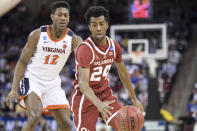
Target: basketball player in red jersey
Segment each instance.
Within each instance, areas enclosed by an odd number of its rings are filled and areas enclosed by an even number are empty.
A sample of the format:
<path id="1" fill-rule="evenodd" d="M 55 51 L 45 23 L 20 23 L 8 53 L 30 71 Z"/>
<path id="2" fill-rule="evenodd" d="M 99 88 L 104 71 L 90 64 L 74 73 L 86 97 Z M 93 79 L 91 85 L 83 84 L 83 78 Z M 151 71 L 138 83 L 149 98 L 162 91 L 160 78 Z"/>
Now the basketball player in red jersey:
<path id="1" fill-rule="evenodd" d="M 117 127 L 116 123 L 118 122 L 116 116 L 117 112 L 122 106 L 118 100 L 113 96 L 113 92 L 109 86 L 108 74 L 111 67 L 114 62 L 115 62 L 118 72 L 120 78 L 123 84 L 129 92 L 132 98 L 133 104 L 143 111 L 143 107 L 141 103 L 137 99 L 130 81 L 130 76 L 123 62 L 121 52 L 121 48 L 117 42 L 106 36 L 106 32 L 108 28 L 109 18 L 109 14 L 107 10 L 103 7 L 99 6 L 93 6 L 88 9 L 85 16 L 90 30 L 92 35 L 85 40 L 78 48 L 76 52 L 76 61 L 77 65 L 76 72 L 76 79 L 74 82 L 75 89 L 72 94 L 71 101 L 70 99 L 71 110 L 73 114 L 75 126 L 77 131 L 96 131 L 96 125 L 97 119 L 100 115 L 106 123 L 112 126 L 117 131 Z"/>
<path id="2" fill-rule="evenodd" d="M 68 3 L 64 1 L 57 1 L 51 4 L 51 18 L 53 22 L 52 25 L 48 25 L 42 26 L 40 28 L 33 31 L 29 34 L 28 40 L 23 50 L 20 58 L 16 66 L 12 87 L 12 89 L 7 98 L 6 102 L 9 107 L 13 107 L 12 99 L 18 100 L 18 94 L 19 88 L 22 96 L 19 102 L 19 105 L 27 110 L 28 119 L 24 126 L 23 125 L 22 131 L 34 131 L 36 126 L 40 119 L 42 113 L 42 109 L 46 109 L 50 112 L 57 122 L 60 130 L 63 131 L 71 131 L 71 127 L 69 111 L 69 103 L 61 86 L 61 80 L 59 74 L 66 62 L 68 58 L 72 51 L 75 51 L 76 47 L 81 43 L 82 43 L 82 39 L 72 32 L 67 26 L 69 22 L 70 18 L 70 7 Z M 19 87 L 19 81 L 21 86 Z"/>

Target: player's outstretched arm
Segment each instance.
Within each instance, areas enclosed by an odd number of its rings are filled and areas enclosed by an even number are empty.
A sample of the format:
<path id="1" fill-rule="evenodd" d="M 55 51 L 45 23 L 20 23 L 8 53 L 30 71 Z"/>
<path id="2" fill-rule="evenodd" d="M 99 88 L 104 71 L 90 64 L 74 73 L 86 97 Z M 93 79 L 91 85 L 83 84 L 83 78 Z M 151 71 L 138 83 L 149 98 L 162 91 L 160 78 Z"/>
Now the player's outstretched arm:
<path id="1" fill-rule="evenodd" d="M 6 13 L 13 8 L 19 3 L 22 1 L 20 0 L 1 0 L 0 5 L 0 18 L 2 16 Z"/>
<path id="2" fill-rule="evenodd" d="M 40 33 L 40 29 L 38 29 L 30 33 L 29 38 L 28 36 L 28 40 L 25 46 L 22 51 L 20 58 L 16 65 L 14 75 L 12 86 L 11 92 L 8 95 L 6 99 L 6 103 L 9 108 L 13 108 L 12 99 L 15 99 L 15 102 L 17 102 L 19 97 L 18 93 L 19 85 L 20 81 L 24 75 L 24 72 L 26 68 L 28 62 L 32 56 L 36 48 L 38 40 L 39 40 Z"/>
<path id="3" fill-rule="evenodd" d="M 83 42 L 83 39 L 80 37 L 74 34 L 72 38 L 72 51 L 76 52 L 77 47 Z"/>
<path id="4" fill-rule="evenodd" d="M 141 111 L 144 111 L 142 104 L 140 103 L 136 96 L 133 88 L 131 83 L 130 76 L 127 69 L 126 69 L 125 65 L 123 61 L 119 62 L 121 63 L 116 63 L 116 66 L 118 71 L 119 77 L 125 88 L 126 87 L 128 91 L 129 92 L 131 97 L 132 97 L 133 104 L 138 107 Z"/>
<path id="5" fill-rule="evenodd" d="M 89 68 L 85 68 L 79 67 L 79 72 L 78 70 L 79 76 L 79 84 L 80 90 L 85 96 L 85 97 L 93 103 L 101 113 L 102 117 L 104 121 L 108 120 L 108 115 L 112 115 L 110 111 L 109 110 L 114 108 L 110 106 L 108 106 L 112 103 L 116 101 L 107 101 L 103 102 L 99 99 L 97 97 L 94 93 L 92 89 L 89 86 L 89 72 L 90 72 Z"/>

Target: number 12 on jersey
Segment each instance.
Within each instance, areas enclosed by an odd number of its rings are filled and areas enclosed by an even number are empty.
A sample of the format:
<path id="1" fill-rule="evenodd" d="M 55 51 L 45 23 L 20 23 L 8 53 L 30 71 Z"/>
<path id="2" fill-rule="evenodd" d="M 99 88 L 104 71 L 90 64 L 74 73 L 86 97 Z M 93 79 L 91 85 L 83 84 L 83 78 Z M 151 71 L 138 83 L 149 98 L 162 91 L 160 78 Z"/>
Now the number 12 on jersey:
<path id="1" fill-rule="evenodd" d="M 106 65 L 105 67 L 101 66 L 100 66 L 93 68 L 93 71 L 95 71 L 91 74 L 90 81 L 100 81 L 102 76 L 103 77 L 105 78 L 103 79 L 107 79 L 107 77 L 111 67 L 111 65 Z"/>
<path id="2" fill-rule="evenodd" d="M 46 56 L 44 65 L 45 64 L 50 64 L 54 65 L 57 64 L 57 59 L 60 57 L 57 55 L 52 55 L 54 56 L 49 55 L 47 56 Z M 50 57 L 53 57 L 52 61 L 50 62 L 49 63 Z"/>

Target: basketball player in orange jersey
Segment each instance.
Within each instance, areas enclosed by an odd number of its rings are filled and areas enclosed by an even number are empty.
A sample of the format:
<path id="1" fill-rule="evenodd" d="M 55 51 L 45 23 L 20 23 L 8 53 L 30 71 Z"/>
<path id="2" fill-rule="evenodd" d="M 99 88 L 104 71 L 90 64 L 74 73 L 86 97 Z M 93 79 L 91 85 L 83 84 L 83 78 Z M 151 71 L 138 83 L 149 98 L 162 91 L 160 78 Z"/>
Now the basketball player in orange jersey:
<path id="1" fill-rule="evenodd" d="M 107 10 L 103 7 L 99 6 L 93 6 L 88 9 L 85 16 L 88 24 L 89 29 L 92 35 L 85 40 L 78 48 L 76 52 L 76 61 L 77 65 L 76 70 L 76 79 L 74 82 L 75 89 L 72 94 L 70 102 L 71 106 L 71 110 L 73 114 L 75 126 L 77 131 L 96 131 L 96 123 L 99 116 L 108 124 L 112 126 L 117 131 L 117 127 L 116 123 L 118 122 L 116 116 L 118 110 L 122 108 L 122 106 L 118 100 L 113 96 L 113 92 L 109 86 L 108 74 L 111 67 L 114 62 L 115 62 L 118 72 L 120 78 L 123 84 L 128 90 L 132 98 L 133 104 L 143 111 L 143 107 L 136 97 L 132 85 L 130 81 L 130 76 L 126 68 L 122 59 L 121 48 L 117 42 L 106 36 L 106 32 L 108 28 L 109 18 L 109 14 Z"/>
<path id="2" fill-rule="evenodd" d="M 16 66 L 12 87 L 11 91 L 7 97 L 6 103 L 10 108 L 13 106 L 12 99 L 18 100 L 19 83 L 20 81 L 20 91 L 22 96 L 19 102 L 19 105 L 26 109 L 28 114 L 28 120 L 22 129 L 22 131 L 34 131 L 36 126 L 38 123 L 42 113 L 42 109 L 48 110 L 56 120 L 58 124 L 61 131 L 71 131 L 71 126 L 69 112 L 69 104 L 66 98 L 65 93 L 61 87 L 61 80 L 59 74 L 66 62 L 71 52 L 74 51 L 79 44 L 82 43 L 82 39 L 73 33 L 67 26 L 69 22 L 69 17 L 70 7 L 68 3 L 63 1 L 56 1 L 51 6 L 51 18 L 53 22 L 52 25 L 41 26 L 41 28 L 37 29 L 30 33 L 28 40 L 23 50 L 20 58 Z"/>

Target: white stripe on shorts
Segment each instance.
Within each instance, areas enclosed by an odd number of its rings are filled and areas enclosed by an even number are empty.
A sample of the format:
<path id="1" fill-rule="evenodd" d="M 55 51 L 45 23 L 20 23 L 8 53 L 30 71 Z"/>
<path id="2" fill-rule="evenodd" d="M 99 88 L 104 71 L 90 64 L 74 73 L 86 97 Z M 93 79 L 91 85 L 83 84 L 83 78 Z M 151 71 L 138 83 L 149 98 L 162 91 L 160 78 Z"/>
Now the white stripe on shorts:
<path id="1" fill-rule="evenodd" d="M 72 113 L 73 112 L 73 108 L 74 98 L 75 97 L 77 93 L 77 89 L 76 89 L 74 94 L 72 98 L 71 109 Z"/>
<path id="2" fill-rule="evenodd" d="M 74 120 L 74 112 L 72 113 L 73 115 L 73 121 L 75 129 L 76 129 L 75 123 Z"/>
<path id="3" fill-rule="evenodd" d="M 79 111 L 78 116 L 78 122 L 77 131 L 79 131 L 79 130 L 81 123 L 81 117 L 82 107 L 84 99 L 84 97 L 86 96 L 82 95 L 80 103 Z"/>
<path id="4" fill-rule="evenodd" d="M 113 114 L 112 114 L 108 120 L 106 122 L 107 126 L 108 125 L 112 118 L 116 115 L 117 115 L 117 114 L 119 110 L 117 111 Z"/>

